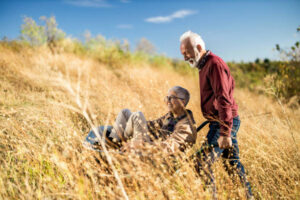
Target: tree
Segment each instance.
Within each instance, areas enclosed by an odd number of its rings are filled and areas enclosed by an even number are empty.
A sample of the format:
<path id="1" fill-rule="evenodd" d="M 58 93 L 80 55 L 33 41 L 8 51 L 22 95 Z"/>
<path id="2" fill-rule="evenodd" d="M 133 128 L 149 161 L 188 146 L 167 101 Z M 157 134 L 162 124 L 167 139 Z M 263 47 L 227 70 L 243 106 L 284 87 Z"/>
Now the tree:
<path id="1" fill-rule="evenodd" d="M 277 43 L 276 45 L 276 49 L 280 54 L 284 61 L 280 66 L 276 76 L 274 82 L 275 87 L 279 96 L 284 98 L 288 100 L 293 97 L 297 98 L 298 99 L 298 103 L 300 103 L 300 50 L 299 41 L 296 41 L 294 45 L 288 49 L 282 49 Z M 297 33 L 298 32 L 300 31 L 300 25 L 297 29 Z"/>
<path id="2" fill-rule="evenodd" d="M 291 61 L 300 62 L 300 41 L 296 41 L 294 45 L 291 48 L 290 46 L 290 50 L 286 50 L 281 48 L 278 43 L 277 45 L 276 43 L 276 49 L 280 54 L 284 60 Z M 300 32 L 300 25 L 297 29 L 297 32 Z"/>
<path id="3" fill-rule="evenodd" d="M 58 25 L 54 16 L 52 16 L 49 18 L 42 16 L 41 18 L 40 16 L 40 21 L 44 22 L 44 25 L 38 25 L 32 18 L 28 17 L 24 17 L 24 24 L 22 24 L 21 29 L 21 39 L 27 42 L 29 42 L 30 45 L 34 46 L 38 46 L 47 43 L 52 52 L 53 52 L 57 45 L 57 43 L 65 38 L 65 33 L 61 30 L 57 28 Z"/>
<path id="4" fill-rule="evenodd" d="M 141 52 L 152 55 L 155 53 L 155 48 L 153 44 L 147 39 L 145 38 L 141 38 L 137 44 L 136 49 L 137 52 Z"/>
<path id="5" fill-rule="evenodd" d="M 58 25 L 54 16 L 52 16 L 49 18 L 43 16 L 39 18 L 41 19 L 39 20 L 44 21 L 45 25 L 44 26 L 45 35 L 47 39 L 47 43 L 52 52 L 54 52 L 54 50 L 57 46 L 57 42 L 58 42 L 64 39 L 65 37 L 65 33 L 61 30 L 57 28 Z"/>
<path id="6" fill-rule="evenodd" d="M 30 45 L 34 46 L 38 46 L 45 43 L 47 39 L 45 33 L 45 27 L 36 24 L 36 23 L 32 18 L 28 17 L 24 17 L 23 22 L 24 20 L 24 24 L 21 25 L 21 40 L 28 42 Z"/>

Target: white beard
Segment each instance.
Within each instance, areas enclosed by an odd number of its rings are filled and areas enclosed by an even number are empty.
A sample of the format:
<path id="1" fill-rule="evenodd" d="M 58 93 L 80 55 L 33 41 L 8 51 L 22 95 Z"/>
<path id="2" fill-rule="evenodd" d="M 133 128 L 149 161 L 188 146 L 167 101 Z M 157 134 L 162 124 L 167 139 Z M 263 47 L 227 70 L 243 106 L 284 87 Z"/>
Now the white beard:
<path id="1" fill-rule="evenodd" d="M 195 56 L 195 58 L 191 58 L 185 62 L 188 62 L 191 67 L 194 68 L 196 67 L 200 59 L 200 53 L 197 48 L 194 48 Z"/>

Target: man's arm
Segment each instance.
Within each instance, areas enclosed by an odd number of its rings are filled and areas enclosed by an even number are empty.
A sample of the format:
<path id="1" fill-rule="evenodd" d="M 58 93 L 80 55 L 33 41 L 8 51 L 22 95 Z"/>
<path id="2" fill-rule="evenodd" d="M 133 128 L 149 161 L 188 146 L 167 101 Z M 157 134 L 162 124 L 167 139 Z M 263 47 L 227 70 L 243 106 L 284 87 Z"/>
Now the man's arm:
<path id="1" fill-rule="evenodd" d="M 217 62 L 212 66 L 210 77 L 210 80 L 214 93 L 216 97 L 218 109 L 218 113 L 221 126 L 220 129 L 220 137 L 218 140 L 219 147 L 224 149 L 228 148 L 232 146 L 232 141 L 230 137 L 231 133 L 232 125 L 233 124 L 232 107 L 231 109 L 232 104 L 230 96 L 231 83 L 230 82 L 230 72 L 226 70 L 225 63 Z"/>
<path id="2" fill-rule="evenodd" d="M 217 62 L 215 64 L 211 66 L 211 71 L 209 79 L 211 83 L 213 91 L 215 95 L 217 102 L 218 109 L 219 121 L 221 125 L 220 129 L 220 135 L 223 136 L 230 136 L 231 132 L 232 125 L 233 123 L 232 108 L 231 109 L 232 104 L 230 96 L 231 82 L 230 84 L 229 74 L 230 72 L 226 70 L 223 63 Z"/>

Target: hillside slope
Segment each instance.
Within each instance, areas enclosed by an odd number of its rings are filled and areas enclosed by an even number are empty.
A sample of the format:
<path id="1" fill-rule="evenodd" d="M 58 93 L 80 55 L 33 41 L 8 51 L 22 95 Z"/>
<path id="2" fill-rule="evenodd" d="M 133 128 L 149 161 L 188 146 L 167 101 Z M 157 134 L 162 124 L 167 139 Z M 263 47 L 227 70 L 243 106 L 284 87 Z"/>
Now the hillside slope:
<path id="1" fill-rule="evenodd" d="M 201 115 L 199 99 L 199 89 L 197 77 L 184 76 L 168 69 L 154 68 L 146 64 L 139 66 L 128 65 L 117 68 L 106 66 L 90 58 L 66 53 L 53 54 L 45 48 L 35 49 L 23 49 L 18 52 L 0 45 L 0 195 L 1 199 L 120 199 L 122 195 L 113 175 L 110 166 L 95 153 L 83 148 L 82 141 L 91 127 L 82 114 L 82 108 L 86 106 L 94 124 L 112 124 L 117 113 L 123 108 L 143 111 L 147 119 L 154 119 L 167 112 L 163 100 L 169 87 L 177 85 L 187 88 L 191 93 L 191 100 L 187 108 L 192 109 L 198 125 L 204 120 Z M 239 134 L 241 159 L 247 169 L 256 199 L 300 199 L 300 159 L 299 155 L 300 141 L 300 108 L 292 110 L 265 96 L 251 93 L 237 88 L 235 94 L 242 122 Z M 196 177 L 191 163 L 185 163 L 178 174 L 168 168 L 169 160 L 164 160 L 157 151 L 151 159 L 142 160 L 132 155 L 121 155 L 110 153 L 130 199 L 210 199 L 210 193 L 204 191 L 200 180 Z M 243 188 L 238 181 L 232 182 L 222 167 L 220 162 L 214 167 L 220 199 L 245 198 Z M 199 133 L 197 144 L 192 151 L 199 148 L 208 128 Z"/>

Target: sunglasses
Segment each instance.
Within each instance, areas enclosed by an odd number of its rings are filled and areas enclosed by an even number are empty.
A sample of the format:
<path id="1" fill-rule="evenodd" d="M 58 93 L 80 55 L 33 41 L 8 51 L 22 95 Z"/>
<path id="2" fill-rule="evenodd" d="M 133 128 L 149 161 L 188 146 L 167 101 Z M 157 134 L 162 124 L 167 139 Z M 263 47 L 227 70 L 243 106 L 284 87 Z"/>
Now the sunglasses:
<path id="1" fill-rule="evenodd" d="M 184 99 L 179 97 L 173 96 L 167 96 L 163 99 L 167 102 L 168 102 L 172 100 L 173 99 L 179 99 L 184 100 Z"/>

